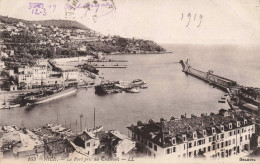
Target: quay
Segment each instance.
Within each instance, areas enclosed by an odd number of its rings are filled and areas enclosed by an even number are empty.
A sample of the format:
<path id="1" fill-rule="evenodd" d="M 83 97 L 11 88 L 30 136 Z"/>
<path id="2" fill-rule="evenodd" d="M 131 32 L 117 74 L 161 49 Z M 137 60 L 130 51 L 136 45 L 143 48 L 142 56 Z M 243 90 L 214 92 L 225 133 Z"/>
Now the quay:
<path id="1" fill-rule="evenodd" d="M 127 68 L 127 66 L 95 66 L 95 68 Z"/>
<path id="2" fill-rule="evenodd" d="M 187 74 L 193 75 L 193 76 L 203 80 L 215 86 L 219 87 L 225 91 L 229 92 L 229 89 L 237 86 L 237 82 L 234 81 L 214 74 L 212 70 L 207 71 L 209 72 L 204 72 L 193 68 L 191 67 L 188 60 L 185 62 L 182 60 L 180 60 L 181 66 L 182 64 L 183 72 L 185 72 Z"/>
<path id="3" fill-rule="evenodd" d="M 129 62 L 126 60 L 116 60 L 108 59 L 110 60 L 100 59 L 101 60 L 95 59 L 97 60 L 93 59 L 89 59 L 85 61 L 92 62 Z"/>

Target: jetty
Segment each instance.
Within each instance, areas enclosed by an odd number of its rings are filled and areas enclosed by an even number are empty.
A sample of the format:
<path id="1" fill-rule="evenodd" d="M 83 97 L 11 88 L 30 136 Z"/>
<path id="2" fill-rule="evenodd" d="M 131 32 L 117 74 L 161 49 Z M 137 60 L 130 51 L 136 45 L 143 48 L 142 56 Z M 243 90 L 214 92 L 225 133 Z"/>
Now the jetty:
<path id="1" fill-rule="evenodd" d="M 237 82 L 224 77 L 219 76 L 214 74 L 212 70 L 210 70 L 206 72 L 201 71 L 194 68 L 190 65 L 188 60 L 184 62 L 183 60 L 180 60 L 180 65 L 181 63 L 183 70 L 181 70 L 187 74 L 187 75 L 191 75 L 204 81 L 212 85 L 217 87 L 222 90 L 226 92 L 226 94 L 217 102 L 220 103 L 225 103 L 227 102 L 231 108 L 232 109 L 240 109 L 248 111 L 255 114 L 260 115 L 260 90 L 259 88 L 247 87 L 237 84 Z"/>
<path id="2" fill-rule="evenodd" d="M 127 68 L 127 66 L 95 66 L 95 68 Z"/>
<path id="3" fill-rule="evenodd" d="M 204 72 L 196 69 L 194 68 L 190 65 L 188 60 L 184 62 L 183 60 L 180 60 L 180 62 L 182 66 L 183 70 L 181 70 L 187 74 L 188 74 L 203 80 L 209 83 L 222 89 L 227 92 L 228 92 L 230 88 L 235 87 L 237 86 L 237 82 L 224 77 L 223 77 L 213 74 L 213 71 L 211 70 L 207 71 L 209 72 Z"/>

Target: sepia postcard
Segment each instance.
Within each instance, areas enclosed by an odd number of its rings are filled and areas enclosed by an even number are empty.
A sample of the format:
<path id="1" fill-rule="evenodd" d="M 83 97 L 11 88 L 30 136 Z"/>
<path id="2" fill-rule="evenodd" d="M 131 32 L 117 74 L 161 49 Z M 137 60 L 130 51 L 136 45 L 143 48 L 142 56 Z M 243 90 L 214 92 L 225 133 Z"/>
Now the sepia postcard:
<path id="1" fill-rule="evenodd" d="M 0 163 L 52 163 L 152 163 L 260 163 L 260 0 L 114 0 L 0 0 Z"/>

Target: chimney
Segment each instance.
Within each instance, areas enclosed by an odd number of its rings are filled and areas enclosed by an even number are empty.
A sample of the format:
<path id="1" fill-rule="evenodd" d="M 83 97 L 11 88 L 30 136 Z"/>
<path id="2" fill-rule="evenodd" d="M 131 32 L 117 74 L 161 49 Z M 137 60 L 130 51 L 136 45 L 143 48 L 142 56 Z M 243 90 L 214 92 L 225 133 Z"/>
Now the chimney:
<path id="1" fill-rule="evenodd" d="M 164 118 L 160 118 L 160 122 L 162 123 L 163 122 L 164 124 L 165 120 Z"/>
<path id="2" fill-rule="evenodd" d="M 175 120 L 175 117 L 173 115 L 170 120 L 173 121 Z"/>

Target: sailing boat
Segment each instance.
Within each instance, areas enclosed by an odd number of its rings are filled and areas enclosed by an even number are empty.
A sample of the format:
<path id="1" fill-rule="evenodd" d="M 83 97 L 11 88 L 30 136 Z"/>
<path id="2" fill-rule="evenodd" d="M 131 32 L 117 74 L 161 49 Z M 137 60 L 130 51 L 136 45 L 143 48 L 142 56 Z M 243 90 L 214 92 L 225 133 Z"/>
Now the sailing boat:
<path id="1" fill-rule="evenodd" d="M 14 104 L 12 103 L 7 105 L 5 98 L 5 93 L 4 95 L 4 101 L 1 107 L 0 108 L 1 109 L 8 109 L 18 107 L 21 105 L 19 104 Z"/>
<path id="2" fill-rule="evenodd" d="M 95 107 L 94 109 L 94 127 L 86 130 L 87 132 L 91 132 L 95 134 L 98 132 L 100 132 L 103 128 L 103 126 L 101 125 L 96 127 L 95 124 Z"/>
<path id="3" fill-rule="evenodd" d="M 5 96 L 4 94 L 4 103 L 1 105 L 6 105 Z"/>

